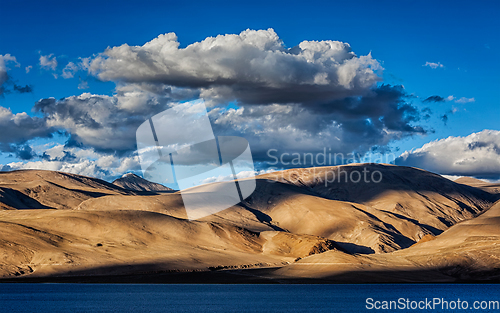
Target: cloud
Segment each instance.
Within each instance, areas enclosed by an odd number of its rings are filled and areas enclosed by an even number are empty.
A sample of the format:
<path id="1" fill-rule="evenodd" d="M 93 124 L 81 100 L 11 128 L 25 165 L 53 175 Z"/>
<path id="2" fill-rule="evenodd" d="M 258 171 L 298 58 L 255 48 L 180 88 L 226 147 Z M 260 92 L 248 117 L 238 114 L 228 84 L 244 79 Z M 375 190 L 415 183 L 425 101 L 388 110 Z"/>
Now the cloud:
<path id="1" fill-rule="evenodd" d="M 39 62 L 39 64 L 42 69 L 55 71 L 58 65 L 58 63 L 56 57 L 51 54 L 49 55 L 40 55 Z"/>
<path id="2" fill-rule="evenodd" d="M 475 98 L 471 98 L 461 97 L 460 99 L 456 99 L 455 102 L 458 103 L 463 103 L 461 104 L 466 103 L 475 102 Z"/>
<path id="3" fill-rule="evenodd" d="M 446 98 L 447 101 L 453 101 L 453 99 L 455 103 L 465 104 L 466 103 L 475 102 L 475 98 L 465 98 L 467 97 L 456 98 L 455 96 L 451 95 Z"/>
<path id="4" fill-rule="evenodd" d="M 445 114 L 444 114 L 440 117 L 444 124 L 447 125 L 448 120 L 450 115 L 453 115 L 459 111 L 459 109 L 452 107 L 451 109 L 447 110 Z"/>
<path id="5" fill-rule="evenodd" d="M 428 107 L 426 107 L 421 110 L 422 114 L 423 114 L 422 119 L 426 120 L 430 119 L 432 113 L 433 113 L 431 109 Z"/>
<path id="6" fill-rule="evenodd" d="M 55 130 L 48 125 L 43 118 L 36 117 L 32 117 L 25 113 L 21 113 L 13 114 L 11 110 L 0 106 L 0 149 L 4 151 L 10 152 L 12 151 L 11 144 L 18 144 L 26 142 L 28 140 L 39 137 L 42 138 L 46 138 L 51 137 L 51 133 Z"/>
<path id="7" fill-rule="evenodd" d="M 113 157 L 127 157 L 132 155 L 136 148 L 135 134 L 138 126 L 155 114 L 186 101 L 205 99 L 215 135 L 242 136 L 249 141 L 255 160 L 262 164 L 270 160 L 269 149 L 276 149 L 277 153 L 319 153 L 327 149 L 333 153 L 364 153 L 375 148 L 382 149 L 395 140 L 428 132 L 418 123 L 423 113 L 425 119 L 432 111 L 421 111 L 407 101 L 411 98 L 401 86 L 379 85 L 381 66 L 371 55 L 357 56 L 347 43 L 335 41 L 303 41 L 297 47 L 287 48 L 274 31 L 270 29 L 257 31 L 248 30 L 236 35 L 219 35 L 181 48 L 174 33 L 162 35 L 141 46 L 122 45 L 110 48 L 94 57 L 82 59 L 78 67 L 85 68 L 98 79 L 116 82 L 115 93 L 111 96 L 86 93 L 57 100 L 53 98 L 41 99 L 35 103 L 33 111 L 43 117 L 31 118 L 40 123 L 38 130 L 22 140 L 44 136 L 49 131 L 63 131 L 69 136 L 65 149 L 79 149 Z M 85 163 L 76 163 L 73 154 L 61 154 L 57 159 L 38 153 L 39 161 L 21 163 L 60 169 L 64 162 L 70 162 L 74 171 Z M 49 54 L 44 61 L 47 67 L 54 70 L 57 66 L 57 59 Z M 63 72 L 67 77 L 74 76 L 75 67 L 68 64 Z M 104 157 L 100 157 L 100 168 L 105 170 Z M 81 88 L 86 87 L 85 81 L 80 78 Z M 97 166 L 93 171 L 99 173 Z"/>
<path id="8" fill-rule="evenodd" d="M 363 153 L 375 146 L 384 146 L 393 140 L 414 134 L 421 134 L 427 132 L 422 127 L 410 125 L 414 121 L 418 121 L 420 117 L 419 110 L 404 102 L 404 89 L 400 86 L 392 86 L 384 85 L 379 88 L 375 89 L 370 96 L 359 98 L 350 98 L 339 100 L 323 105 L 305 107 L 298 104 L 280 105 L 276 104 L 244 107 L 238 109 L 220 110 L 212 110 L 209 114 L 213 122 L 215 134 L 241 136 L 248 140 L 255 160 L 260 161 L 269 161 L 268 149 L 277 149 L 279 153 L 321 153 L 325 147 L 334 153 L 349 153 L 356 151 Z"/>
<path id="9" fill-rule="evenodd" d="M 71 62 L 69 62 L 62 71 L 62 75 L 61 76 L 66 79 L 73 78 L 75 74 L 79 69 L 79 68 L 75 63 Z M 57 67 L 57 62 L 56 65 Z"/>
<path id="10" fill-rule="evenodd" d="M 87 89 L 89 88 L 88 81 L 81 78 L 79 78 L 79 82 L 78 89 L 82 90 Z"/>
<path id="11" fill-rule="evenodd" d="M 33 158 L 37 156 L 36 155 L 30 146 L 26 144 L 18 146 L 11 145 L 13 146 L 11 146 L 14 151 L 13 151 L 18 158 L 22 160 L 28 160 Z"/>
<path id="12" fill-rule="evenodd" d="M 381 79 L 376 72 L 382 70 L 380 65 L 371 55 L 357 56 L 351 49 L 349 44 L 336 41 L 303 41 L 297 46 L 288 49 L 272 29 L 258 31 L 248 30 L 236 35 L 219 35 L 181 48 L 176 35 L 172 33 L 162 35 L 141 46 L 122 45 L 110 48 L 93 58 L 82 59 L 82 66 L 101 80 L 120 82 L 122 90 L 130 88 L 135 90 L 127 93 L 131 100 L 117 92 L 121 100 L 120 109 L 138 112 L 151 110 L 151 105 L 142 98 L 148 92 L 160 97 L 173 88 L 185 91 L 187 99 L 202 98 L 213 109 L 210 113 L 216 132 L 242 136 L 249 139 L 254 152 L 259 150 L 261 155 L 270 147 L 280 147 L 292 150 L 314 149 L 318 151 L 326 146 L 346 152 L 356 149 L 366 151 L 375 145 L 385 145 L 392 140 L 427 132 L 421 126 L 412 125 L 420 119 L 419 110 L 405 101 L 407 96 L 402 86 L 376 85 Z M 225 109 L 226 103 L 236 103 L 238 108 Z M 155 108 L 165 107 L 164 103 Z"/>
<path id="13" fill-rule="evenodd" d="M 26 73 L 29 73 L 31 70 L 33 66 L 30 65 L 26 67 L 25 68 Z"/>
<path id="14" fill-rule="evenodd" d="M 445 102 L 446 100 L 446 99 L 442 97 L 437 95 L 432 95 L 434 96 L 430 96 L 424 100 L 423 101 L 424 103 L 429 102 Z"/>
<path id="15" fill-rule="evenodd" d="M 9 54 L 4 54 L 6 55 L 0 55 L 0 95 L 2 95 L 7 91 L 6 86 L 6 84 L 10 81 L 10 77 L 7 72 L 11 69 L 7 65 L 12 64 L 17 67 L 21 66 L 20 65 L 17 61 L 15 57 Z"/>
<path id="16" fill-rule="evenodd" d="M 14 84 L 13 90 L 19 93 L 32 93 L 33 91 L 33 87 L 34 86 L 30 85 L 21 86 Z"/>
<path id="17" fill-rule="evenodd" d="M 71 135 L 69 144 L 79 146 L 92 147 L 99 151 L 105 151 L 111 153 L 123 153 L 135 150 L 136 141 L 135 134 L 138 126 L 151 116 L 164 110 L 177 101 L 176 91 L 172 89 L 165 91 L 162 96 L 150 91 L 146 91 L 135 86 L 128 85 L 116 88 L 116 94 L 112 96 L 98 95 L 86 93 L 57 100 L 53 98 L 41 99 L 35 103 L 33 110 L 43 114 L 44 120 L 48 126 L 65 131 Z"/>
<path id="18" fill-rule="evenodd" d="M 396 165 L 411 166 L 422 168 L 434 172 L 447 175 L 470 176 L 481 178 L 496 179 L 500 178 L 500 131 L 492 130 L 486 130 L 464 137 L 450 137 L 428 143 L 418 149 L 406 151 L 394 161 Z"/>
<path id="19" fill-rule="evenodd" d="M 0 170 L 5 171 L 24 169 L 38 169 L 60 171 L 76 174 L 100 178 L 110 181 L 122 175 L 122 173 L 129 171 L 134 171 L 138 172 L 140 168 L 139 158 L 135 153 L 128 156 L 120 157 L 114 155 L 99 153 L 92 149 L 85 149 L 73 147 L 68 147 L 58 144 L 48 148 L 47 145 L 31 147 L 29 146 L 23 146 L 26 156 L 31 155 L 41 156 L 40 160 L 33 160 L 33 158 L 24 158 L 29 161 L 12 162 L 3 166 Z"/>
<path id="20" fill-rule="evenodd" d="M 431 62 L 427 62 L 422 66 L 427 66 L 433 69 L 440 68 L 444 68 L 444 65 L 439 62 L 437 63 Z"/>
<path id="21" fill-rule="evenodd" d="M 321 152 L 325 146 L 335 152 L 348 153 L 353 151 L 366 152 L 374 146 L 383 146 L 394 140 L 415 134 L 427 133 L 425 129 L 413 123 L 420 119 L 420 111 L 405 102 L 405 92 L 401 86 L 383 85 L 371 90 L 370 94 L 364 97 L 351 97 L 326 103 L 322 105 L 282 104 L 244 106 L 235 108 L 217 107 L 210 109 L 209 114 L 216 135 L 242 136 L 249 141 L 255 158 L 262 161 L 268 159 L 267 150 L 273 148 L 278 149 L 282 152 Z M 191 92 L 181 89 L 169 88 L 158 95 L 159 90 L 146 91 L 135 85 L 127 85 L 117 88 L 117 94 L 112 96 L 94 95 L 87 93 L 58 100 L 51 98 L 39 100 L 34 107 L 34 111 L 42 113 L 48 126 L 68 132 L 71 137 L 68 144 L 83 147 L 90 147 L 102 152 L 125 154 L 136 149 L 135 133 L 138 126 L 151 116 L 175 105 L 178 101 L 192 96 Z"/>
<path id="22" fill-rule="evenodd" d="M 448 121 L 449 117 L 448 119 L 448 114 L 443 114 L 441 117 L 441 119 L 446 126 Z"/>
<path id="23" fill-rule="evenodd" d="M 246 30 L 237 35 L 232 34 L 209 37 L 202 41 L 194 43 L 181 49 L 174 33 L 163 34 L 142 46 L 130 46 L 126 44 L 108 49 L 91 60 L 87 60 L 87 65 L 90 72 L 105 81 L 117 81 L 131 83 L 140 83 L 162 84 L 180 87 L 201 89 L 201 97 L 219 102 L 238 100 L 241 104 L 263 104 L 301 102 L 316 103 L 365 94 L 375 83 L 381 80 L 376 71 L 382 69 L 379 63 L 370 55 L 358 57 L 347 43 L 336 41 L 304 41 L 292 48 L 287 48 L 272 28 L 267 30 Z"/>

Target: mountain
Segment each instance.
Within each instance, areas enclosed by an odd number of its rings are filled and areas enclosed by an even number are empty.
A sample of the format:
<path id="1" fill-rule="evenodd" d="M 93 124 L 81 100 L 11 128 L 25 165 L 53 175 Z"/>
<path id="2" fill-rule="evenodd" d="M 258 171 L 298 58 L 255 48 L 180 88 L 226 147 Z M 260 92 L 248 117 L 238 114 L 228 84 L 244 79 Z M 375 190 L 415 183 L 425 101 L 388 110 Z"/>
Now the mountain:
<path id="1" fill-rule="evenodd" d="M 455 225 L 433 239 L 425 240 L 409 248 L 385 254 L 369 255 L 352 255 L 339 251 L 328 251 L 324 253 L 304 258 L 294 263 L 267 274 L 270 279 L 283 281 L 288 279 L 295 280 L 331 281 L 348 283 L 363 282 L 389 282 L 393 283 L 414 282 L 500 282 L 500 272 L 498 260 L 500 256 L 500 200 L 492 207 L 476 218 Z"/>
<path id="2" fill-rule="evenodd" d="M 127 173 L 120 178 L 113 181 L 113 184 L 125 189 L 129 190 L 138 191 L 160 192 L 167 191 L 172 191 L 172 189 L 164 186 L 160 184 L 154 183 L 144 179 L 132 173 Z"/>
<path id="3" fill-rule="evenodd" d="M 499 279 L 495 271 L 500 252 L 496 247 L 500 204 L 492 205 L 499 198 L 492 188 L 485 190 L 454 182 L 435 174 L 414 168 L 377 164 L 355 164 L 343 166 L 288 170 L 257 176 L 255 192 L 242 203 L 199 220 L 188 221 L 180 192 L 149 192 L 131 190 L 93 178 L 50 171 L 21 171 L 0 173 L 0 205 L 6 210 L 0 211 L 0 277 L 4 279 L 44 281 L 117 281 L 234 282 L 305 281 L 316 282 L 457 281 Z M 356 175 L 363 172 L 378 173 L 371 179 L 357 181 Z M 149 188 L 151 183 L 139 180 L 141 188 Z M 137 182 L 135 177 L 127 175 L 124 179 Z"/>
<path id="4" fill-rule="evenodd" d="M 0 209 L 71 209 L 77 206 L 82 202 L 88 199 L 95 198 L 107 195 L 126 195 L 131 193 L 115 185 L 106 182 L 99 179 L 66 173 L 40 170 L 20 170 L 9 172 L 0 172 Z"/>
<path id="5" fill-rule="evenodd" d="M 481 189 L 491 193 L 500 194 L 500 183 L 489 183 L 485 181 L 477 179 L 470 177 L 462 177 L 455 180 L 456 183 L 467 185 Z"/>
<path id="6" fill-rule="evenodd" d="M 268 216 L 277 225 L 286 231 L 320 236 L 334 240 L 353 253 L 370 253 L 389 252 L 409 247 L 428 234 L 437 235 L 458 222 L 472 218 L 489 207 L 497 199 L 488 192 L 471 187 L 455 183 L 438 175 L 415 168 L 376 164 L 356 164 L 344 166 L 301 169 L 294 169 L 258 176 L 256 191 L 248 200 L 252 208 Z M 357 182 L 345 178 L 364 171 L 371 173 L 380 173 L 380 181 Z M 342 178 L 333 180 L 333 176 Z"/>

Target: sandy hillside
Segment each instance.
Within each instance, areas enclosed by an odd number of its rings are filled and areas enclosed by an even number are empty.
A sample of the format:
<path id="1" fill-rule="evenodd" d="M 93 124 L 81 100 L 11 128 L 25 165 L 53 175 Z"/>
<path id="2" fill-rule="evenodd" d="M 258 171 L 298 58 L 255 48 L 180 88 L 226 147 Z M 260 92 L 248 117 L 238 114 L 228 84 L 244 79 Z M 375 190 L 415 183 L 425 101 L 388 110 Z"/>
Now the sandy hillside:
<path id="1" fill-rule="evenodd" d="M 329 167 L 291 170 L 259 176 L 256 191 L 248 201 L 251 207 L 269 216 L 274 224 L 287 231 L 322 236 L 338 242 L 351 252 L 363 253 L 370 252 L 389 252 L 411 246 L 427 234 L 437 235 L 458 222 L 472 218 L 490 206 L 496 198 L 489 193 L 472 187 L 455 183 L 438 175 L 414 168 L 374 164 L 363 164 L 338 167 Z M 378 183 L 355 183 L 345 179 L 328 182 L 324 179 L 333 173 L 346 172 L 348 176 L 353 171 L 361 172 L 366 169 L 371 172 L 377 171 L 382 174 L 382 180 Z"/>
<path id="2" fill-rule="evenodd" d="M 245 202 L 211 216 L 195 221 L 187 220 L 180 192 L 142 192 L 127 190 L 94 178 L 48 171 L 19 171 L 0 174 L 0 201 L 4 210 L 0 212 L 0 277 L 41 277 L 49 275 L 109 275 L 163 272 L 222 270 L 244 268 L 280 268 L 262 276 L 272 279 L 332 278 L 358 271 L 379 270 L 425 269 L 439 272 L 443 279 L 451 277 L 443 268 L 470 265 L 463 272 L 483 272 L 494 267 L 493 259 L 500 254 L 494 249 L 472 261 L 469 253 L 477 253 L 493 241 L 486 239 L 496 235 L 484 234 L 486 227 L 497 220 L 498 205 L 484 213 L 498 196 L 484 190 L 450 181 L 438 175 L 412 168 L 370 164 L 282 171 L 257 177 L 257 190 Z M 320 179 L 336 171 L 361 171 L 365 169 L 380 172 L 383 176 L 379 183 L 324 182 Z M 464 238 L 457 235 L 467 225 L 474 225 L 477 234 Z M 459 257 L 453 251 L 462 251 Z"/>
<path id="3" fill-rule="evenodd" d="M 325 280 L 343 282 L 449 282 L 464 281 L 500 281 L 500 202 L 497 202 L 494 206 L 476 218 L 457 224 L 433 239 L 428 239 L 409 248 L 391 253 L 374 255 L 351 255 L 338 251 L 329 251 L 318 255 L 307 257 L 293 264 L 284 267 L 274 272 L 270 276 L 276 279 L 318 278 Z"/>
<path id="4" fill-rule="evenodd" d="M 481 180 L 470 177 L 463 177 L 456 179 L 454 182 L 461 184 L 467 185 L 481 189 L 486 191 L 492 193 L 500 194 L 500 183 L 491 183 Z"/>
<path id="5" fill-rule="evenodd" d="M 35 208 L 44 209 L 72 209 L 85 200 L 107 195 L 122 194 L 134 194 L 129 191 L 123 189 L 117 186 L 98 179 L 72 174 L 58 172 L 38 170 L 21 170 L 9 172 L 0 172 L 0 209 L 31 209 Z"/>

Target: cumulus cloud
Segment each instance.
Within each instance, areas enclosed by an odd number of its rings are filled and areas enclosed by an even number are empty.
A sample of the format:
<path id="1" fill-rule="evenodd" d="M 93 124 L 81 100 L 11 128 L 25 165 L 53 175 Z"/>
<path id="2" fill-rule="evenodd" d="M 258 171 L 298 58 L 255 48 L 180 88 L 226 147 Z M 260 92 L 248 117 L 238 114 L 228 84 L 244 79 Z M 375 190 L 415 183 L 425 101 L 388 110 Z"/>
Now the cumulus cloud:
<path id="1" fill-rule="evenodd" d="M 42 69 L 55 71 L 58 65 L 58 62 L 56 58 L 53 54 L 49 54 L 51 55 L 40 55 L 39 62 L 39 64 Z"/>
<path id="2" fill-rule="evenodd" d="M 420 114 L 416 109 L 403 101 L 404 91 L 403 87 L 383 85 L 369 96 L 339 100 L 323 105 L 305 107 L 298 104 L 278 105 L 264 105 L 225 110 L 212 110 L 209 114 L 213 122 L 215 134 L 242 136 L 248 140 L 252 148 L 252 152 L 255 160 L 262 161 L 269 160 L 268 149 L 276 149 L 280 153 L 322 152 L 325 147 L 334 153 L 342 153 L 346 154 L 355 151 L 364 153 L 374 146 L 385 146 L 392 140 L 401 138 L 410 134 L 419 134 L 427 132 L 421 127 L 410 125 L 414 121 L 418 121 Z"/>
<path id="3" fill-rule="evenodd" d="M 26 67 L 25 68 L 26 73 L 29 73 L 31 70 L 33 66 L 30 65 Z"/>
<path id="4" fill-rule="evenodd" d="M 140 167 L 138 154 L 121 157 L 115 155 L 96 152 L 94 149 L 85 149 L 74 147 L 68 147 L 64 145 L 57 144 L 52 146 L 47 145 L 31 147 L 25 145 L 25 149 L 29 149 L 29 153 L 39 156 L 39 160 L 12 162 L 2 166 L 1 171 L 7 171 L 21 169 L 38 169 L 59 171 L 111 180 L 120 176 L 125 172 L 130 171 L 139 171 Z"/>
<path id="5" fill-rule="evenodd" d="M 118 87 L 115 95 L 111 96 L 84 93 L 78 96 L 73 96 L 57 100 L 53 98 L 41 99 L 35 103 L 34 110 L 43 114 L 44 120 L 49 127 L 66 131 L 71 137 L 69 144 L 79 146 L 92 147 L 99 151 L 106 151 L 112 153 L 123 153 L 135 150 L 136 139 L 135 134 L 138 126 L 151 116 L 164 110 L 175 101 L 179 100 L 176 90 L 171 88 L 164 90 L 162 96 L 150 91 L 146 91 L 132 85 Z M 186 97 L 181 90 L 180 99 Z"/>
<path id="6" fill-rule="evenodd" d="M 9 109 L 0 106 L 0 148 L 4 151 L 12 151 L 11 144 L 18 144 L 23 143 L 33 138 L 42 137 L 51 137 L 51 133 L 55 131 L 47 124 L 43 118 L 29 116 L 27 113 L 19 113 L 15 114 Z"/>
<path id="7" fill-rule="evenodd" d="M 382 66 L 370 55 L 357 57 L 348 44 L 336 41 L 304 41 L 294 48 L 287 48 L 273 29 L 267 30 L 246 30 L 237 35 L 232 34 L 209 37 L 202 41 L 194 43 L 184 48 L 179 48 L 177 37 L 174 33 L 163 34 L 142 46 L 130 46 L 126 44 L 111 48 L 88 62 L 89 71 L 104 81 L 146 82 L 201 89 L 203 99 L 214 98 L 220 101 L 231 101 L 237 99 L 242 103 L 259 104 L 301 102 L 321 102 L 365 94 L 380 78 L 376 73 Z"/>
<path id="8" fill-rule="evenodd" d="M 265 151 L 271 147 L 302 151 L 306 149 L 320 150 L 326 146 L 346 153 L 356 149 L 364 151 L 375 145 L 385 145 L 392 140 L 427 131 L 415 124 L 420 118 L 418 110 L 406 102 L 407 96 L 402 86 L 375 85 L 382 79 L 376 73 L 382 69 L 380 65 L 371 55 L 357 56 L 347 43 L 335 41 L 303 41 L 297 46 L 288 49 L 273 29 L 263 30 L 247 30 L 240 33 L 207 38 L 181 49 L 175 33 L 164 34 L 141 46 L 123 45 L 111 48 L 93 58 L 82 59 L 82 65 L 101 80 L 120 82 L 122 90 L 130 88 L 135 90 L 128 92 L 129 100 L 118 92 L 117 98 L 121 97 L 121 101 L 117 108 L 131 112 L 151 111 L 151 106 L 143 97 L 148 93 L 159 95 L 172 88 L 185 91 L 186 99 L 203 98 L 209 106 L 214 107 L 210 113 L 216 132 L 229 135 L 240 135 L 250 140 L 254 152 L 263 156 Z M 239 108 L 226 109 L 224 104 L 235 102 Z"/>
<path id="9" fill-rule="evenodd" d="M 500 179 L 500 131 L 492 130 L 485 130 L 465 137 L 450 137 L 428 143 L 418 149 L 406 151 L 399 157 L 395 160 L 395 164 L 399 165 L 419 167 L 427 170 L 446 175 L 473 176 L 479 178 Z"/>
<path id="10" fill-rule="evenodd" d="M 138 126 L 150 117 L 181 102 L 203 98 L 208 105 L 209 115 L 216 135 L 235 135 L 245 137 L 250 143 L 254 158 L 258 162 L 269 161 L 268 149 L 277 149 L 279 153 L 322 152 L 325 147 L 333 153 L 363 153 L 374 148 L 387 146 L 391 141 L 428 132 L 419 123 L 422 114 L 429 115 L 431 111 L 422 111 L 409 103 L 410 97 L 401 86 L 379 85 L 381 66 L 371 55 L 357 56 L 347 43 L 335 41 L 304 41 L 295 47 L 288 48 L 273 30 L 247 30 L 239 34 L 210 37 L 181 49 L 174 33 L 162 35 L 141 46 L 122 45 L 110 48 L 94 57 L 82 59 L 78 66 L 70 62 L 63 71 L 63 77 L 72 77 L 79 66 L 102 81 L 114 81 L 117 86 L 112 96 L 86 93 L 61 99 L 48 98 L 37 101 L 32 111 L 43 115 L 35 120 L 41 123 L 39 130 L 63 131 L 70 137 L 64 147 L 94 151 L 99 154 L 124 157 L 131 156 L 136 147 L 135 133 Z M 26 158 L 35 155 L 42 159 L 22 164 L 57 167 L 66 162 L 76 171 L 74 154 L 63 154 L 56 159 L 34 153 L 29 154 L 20 147 Z M 52 55 L 39 57 L 41 66 L 53 70 L 57 69 L 57 59 Z M 32 139 L 46 134 L 32 133 Z M 86 87 L 85 81 L 81 81 L 81 88 Z"/>
<path id="11" fill-rule="evenodd" d="M 216 135 L 242 136 L 250 142 L 254 158 L 261 161 L 268 159 L 267 152 L 269 148 L 277 149 L 281 152 L 320 152 L 325 146 L 335 152 L 348 153 L 354 150 L 364 152 L 377 145 L 382 146 L 387 145 L 390 141 L 414 134 L 421 134 L 427 132 L 422 127 L 412 125 L 420 119 L 420 111 L 404 101 L 405 93 L 403 87 L 383 85 L 373 90 L 366 97 L 351 97 L 323 104 L 305 106 L 299 103 L 243 106 L 235 108 L 215 107 L 208 111 Z M 58 100 L 51 98 L 39 100 L 35 105 L 35 111 L 42 113 L 48 126 L 68 132 L 71 137 L 69 145 L 91 147 L 98 151 L 125 154 L 136 149 L 135 133 L 138 126 L 151 116 L 177 104 L 175 101 L 192 96 L 192 92 L 181 89 L 170 88 L 166 90 L 157 90 L 147 91 L 134 85 L 127 85 L 117 89 L 117 93 L 112 96 L 94 95 L 87 93 Z"/>
<path id="12" fill-rule="evenodd" d="M 433 69 L 440 68 L 444 68 L 444 65 L 439 62 L 436 63 L 432 62 L 427 62 L 422 66 L 427 66 Z"/>

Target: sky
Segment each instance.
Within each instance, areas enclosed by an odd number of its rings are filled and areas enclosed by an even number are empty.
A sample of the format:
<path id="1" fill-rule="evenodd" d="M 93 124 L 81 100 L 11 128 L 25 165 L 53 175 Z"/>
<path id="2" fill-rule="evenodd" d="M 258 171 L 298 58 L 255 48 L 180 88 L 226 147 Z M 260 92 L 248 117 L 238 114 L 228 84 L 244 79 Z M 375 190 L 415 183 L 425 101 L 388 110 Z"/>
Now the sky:
<path id="1" fill-rule="evenodd" d="M 451 177 L 464 175 L 493 180 L 500 180 L 500 68 L 499 3 L 495 1 L 366 1 L 285 2 L 255 1 L 248 3 L 228 2 L 110 1 L 11 1 L 2 3 L 0 11 L 0 164 L 3 170 L 34 168 L 64 171 L 112 180 L 128 172 L 142 173 L 135 135 L 137 128 L 151 116 L 186 102 L 204 100 L 215 136 L 242 136 L 249 142 L 257 171 L 328 164 L 312 164 L 296 159 L 306 153 L 318 154 L 325 151 L 344 155 L 338 163 L 356 161 L 379 162 L 418 167 Z M 271 163 L 270 148 L 273 156 L 284 156 L 277 164 Z"/>

